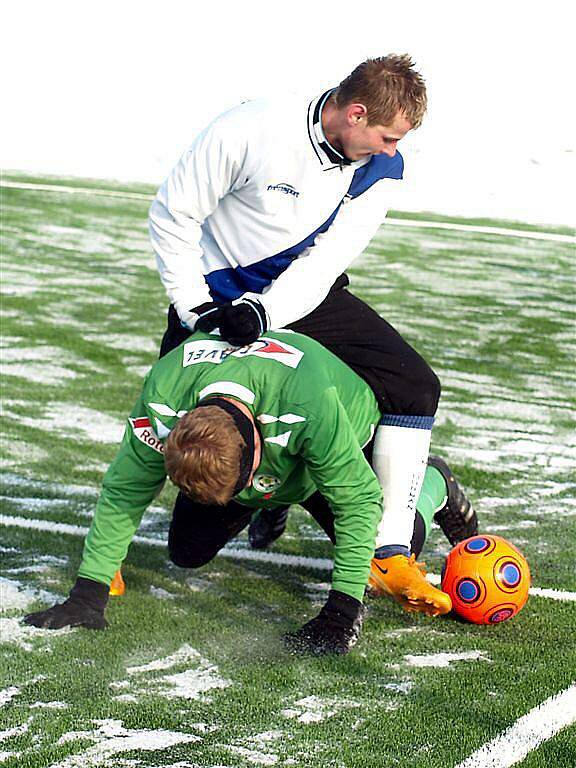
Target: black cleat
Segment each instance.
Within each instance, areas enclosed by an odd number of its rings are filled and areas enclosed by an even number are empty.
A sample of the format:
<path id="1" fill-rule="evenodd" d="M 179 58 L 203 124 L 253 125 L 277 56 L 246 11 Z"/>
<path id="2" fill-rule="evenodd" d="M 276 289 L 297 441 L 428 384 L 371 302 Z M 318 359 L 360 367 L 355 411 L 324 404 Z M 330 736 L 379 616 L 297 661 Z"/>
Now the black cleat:
<path id="1" fill-rule="evenodd" d="M 252 549 L 265 549 L 282 535 L 286 527 L 289 509 L 288 507 L 271 510 L 262 509 L 249 525 L 248 534 L 249 542 Z"/>
<path id="2" fill-rule="evenodd" d="M 434 519 L 441 528 L 452 545 L 477 534 L 478 530 L 478 522 L 476 513 L 466 495 L 448 465 L 442 458 L 435 456 L 429 456 L 428 465 L 437 469 L 442 475 L 446 483 L 448 494 L 445 506 L 434 515 Z"/>

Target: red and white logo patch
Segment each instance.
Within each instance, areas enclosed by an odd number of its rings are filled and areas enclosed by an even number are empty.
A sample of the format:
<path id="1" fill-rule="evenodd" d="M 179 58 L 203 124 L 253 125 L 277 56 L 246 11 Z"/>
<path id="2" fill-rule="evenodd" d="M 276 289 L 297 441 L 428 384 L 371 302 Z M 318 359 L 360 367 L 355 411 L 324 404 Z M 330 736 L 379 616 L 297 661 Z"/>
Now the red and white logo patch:
<path id="1" fill-rule="evenodd" d="M 164 454 L 164 446 L 151 425 L 150 419 L 147 417 L 139 417 L 137 418 L 129 418 L 134 434 L 138 440 L 145 444 L 160 454 Z"/>
<path id="2" fill-rule="evenodd" d="M 302 351 L 284 342 L 273 339 L 268 339 L 263 337 L 247 347 L 240 349 L 233 353 L 234 357 L 255 356 L 264 359 L 272 359 L 292 368 L 296 368 L 304 355 Z"/>

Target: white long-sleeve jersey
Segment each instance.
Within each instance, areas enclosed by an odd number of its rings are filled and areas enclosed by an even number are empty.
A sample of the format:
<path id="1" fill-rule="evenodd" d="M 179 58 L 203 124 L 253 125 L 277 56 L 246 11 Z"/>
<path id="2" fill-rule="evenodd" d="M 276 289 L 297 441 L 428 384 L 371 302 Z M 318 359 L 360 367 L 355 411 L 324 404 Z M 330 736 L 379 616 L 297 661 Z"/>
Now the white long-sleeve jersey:
<path id="1" fill-rule="evenodd" d="M 403 162 L 401 155 L 377 155 L 349 164 L 327 141 L 321 127 L 321 109 L 330 91 L 308 103 L 293 96 L 245 103 L 217 117 L 193 142 L 160 188 L 150 210 L 150 234 L 163 284 L 183 323 L 195 319 L 191 309 L 207 301 L 226 302 L 244 295 L 259 299 L 267 310 L 271 328 L 280 328 L 307 315 L 322 302 L 337 277 L 361 254 L 386 216 L 396 181 L 402 178 Z"/>

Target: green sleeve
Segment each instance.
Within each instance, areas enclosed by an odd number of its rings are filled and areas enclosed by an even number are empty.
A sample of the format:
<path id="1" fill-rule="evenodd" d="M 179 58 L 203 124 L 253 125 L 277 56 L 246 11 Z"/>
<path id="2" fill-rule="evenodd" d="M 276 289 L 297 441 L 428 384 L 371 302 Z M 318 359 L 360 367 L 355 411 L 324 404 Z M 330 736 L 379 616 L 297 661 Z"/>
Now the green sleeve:
<path id="1" fill-rule="evenodd" d="M 302 431 L 299 452 L 306 462 L 317 488 L 328 501 L 335 517 L 335 543 L 332 588 L 362 600 L 369 575 L 370 563 L 374 553 L 376 530 L 382 514 L 382 490 L 377 478 L 364 456 L 347 414 L 334 388 L 329 388 L 314 404 L 314 416 L 310 418 L 307 428 Z"/>
<path id="2" fill-rule="evenodd" d="M 131 541 L 140 524 L 144 512 L 162 487 L 166 476 L 163 455 L 158 448 L 154 448 L 138 439 L 133 423 L 129 419 L 119 451 L 106 473 L 92 523 L 84 545 L 83 556 L 78 575 L 108 585 L 125 558 Z M 139 400 L 130 416 L 134 419 L 141 417 L 146 418 L 142 400 Z M 160 441 L 154 440 L 154 445 L 161 446 Z"/>

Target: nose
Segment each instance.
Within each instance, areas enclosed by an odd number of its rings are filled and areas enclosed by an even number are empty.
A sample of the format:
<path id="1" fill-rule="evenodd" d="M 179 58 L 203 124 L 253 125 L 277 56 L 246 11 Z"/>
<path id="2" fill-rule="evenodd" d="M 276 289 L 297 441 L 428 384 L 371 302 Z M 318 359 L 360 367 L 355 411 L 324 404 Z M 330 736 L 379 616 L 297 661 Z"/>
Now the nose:
<path id="1" fill-rule="evenodd" d="M 397 146 L 396 142 L 394 143 L 385 145 L 384 149 L 382 150 L 381 154 L 385 154 L 390 157 L 394 157 L 394 154 L 395 156 L 397 150 Z"/>

